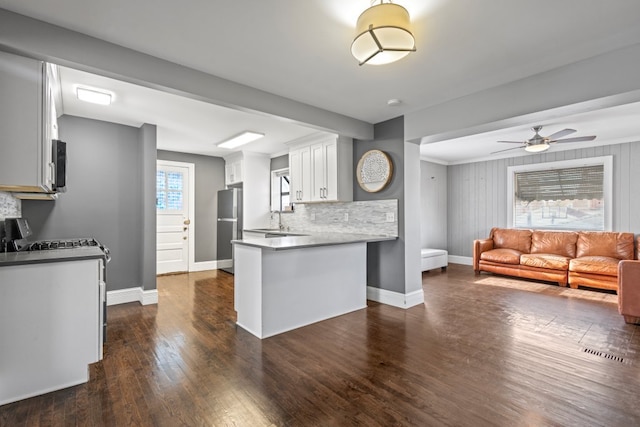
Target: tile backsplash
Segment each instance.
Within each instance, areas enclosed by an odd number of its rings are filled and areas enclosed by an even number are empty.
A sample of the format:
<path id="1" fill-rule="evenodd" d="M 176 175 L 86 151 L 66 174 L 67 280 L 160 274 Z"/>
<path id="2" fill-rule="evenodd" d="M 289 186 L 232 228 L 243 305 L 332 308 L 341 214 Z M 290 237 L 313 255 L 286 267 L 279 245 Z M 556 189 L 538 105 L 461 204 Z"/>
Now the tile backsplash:
<path id="1" fill-rule="evenodd" d="M 308 232 L 332 232 L 366 234 L 378 234 L 398 236 L 398 203 L 397 199 L 386 200 L 346 202 L 295 204 L 295 213 L 285 213 L 281 214 L 283 226 L 291 231 Z M 278 228 L 279 214 L 273 213 L 270 228 Z"/>
<path id="2" fill-rule="evenodd" d="M 21 201 L 15 198 L 12 194 L 5 192 L 0 192 L 0 221 L 10 217 L 21 217 Z"/>

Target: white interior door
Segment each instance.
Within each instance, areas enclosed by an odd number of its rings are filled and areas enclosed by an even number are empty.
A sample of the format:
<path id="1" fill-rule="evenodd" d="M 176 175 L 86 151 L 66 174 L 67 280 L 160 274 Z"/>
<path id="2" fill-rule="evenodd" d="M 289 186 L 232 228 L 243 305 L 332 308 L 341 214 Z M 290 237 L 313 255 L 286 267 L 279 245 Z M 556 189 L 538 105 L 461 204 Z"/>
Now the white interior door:
<path id="1" fill-rule="evenodd" d="M 189 270 L 190 228 L 193 226 L 190 215 L 190 168 L 188 164 L 182 166 L 172 162 L 158 160 L 157 165 L 156 192 L 157 226 L 157 274 L 162 274 L 178 272 L 185 272 Z"/>

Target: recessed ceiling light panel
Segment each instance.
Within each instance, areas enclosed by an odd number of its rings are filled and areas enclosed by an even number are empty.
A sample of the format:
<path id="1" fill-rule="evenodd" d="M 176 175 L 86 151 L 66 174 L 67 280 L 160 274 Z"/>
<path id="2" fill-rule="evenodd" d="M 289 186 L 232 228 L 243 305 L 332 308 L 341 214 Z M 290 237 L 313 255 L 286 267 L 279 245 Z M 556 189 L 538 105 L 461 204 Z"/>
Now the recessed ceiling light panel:
<path id="1" fill-rule="evenodd" d="M 76 90 L 77 96 L 79 100 L 100 105 L 110 105 L 112 100 L 112 94 L 108 92 L 92 89 L 81 87 L 77 87 Z"/>
<path id="2" fill-rule="evenodd" d="M 245 132 L 230 138 L 218 144 L 218 147 L 223 148 L 229 149 L 233 149 L 245 144 L 252 142 L 265 136 L 264 134 L 250 131 L 245 131 Z"/>

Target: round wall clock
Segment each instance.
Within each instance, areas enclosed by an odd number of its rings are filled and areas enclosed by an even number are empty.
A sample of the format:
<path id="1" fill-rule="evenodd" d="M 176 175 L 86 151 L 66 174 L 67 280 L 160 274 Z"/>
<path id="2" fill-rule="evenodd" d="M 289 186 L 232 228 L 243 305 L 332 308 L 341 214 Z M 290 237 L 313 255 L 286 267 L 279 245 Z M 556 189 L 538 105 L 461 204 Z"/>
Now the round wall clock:
<path id="1" fill-rule="evenodd" d="M 393 165 L 389 156 L 381 150 L 370 150 L 363 154 L 357 165 L 356 172 L 357 180 L 361 188 L 368 192 L 377 192 L 382 190 L 391 180 L 393 172 Z"/>

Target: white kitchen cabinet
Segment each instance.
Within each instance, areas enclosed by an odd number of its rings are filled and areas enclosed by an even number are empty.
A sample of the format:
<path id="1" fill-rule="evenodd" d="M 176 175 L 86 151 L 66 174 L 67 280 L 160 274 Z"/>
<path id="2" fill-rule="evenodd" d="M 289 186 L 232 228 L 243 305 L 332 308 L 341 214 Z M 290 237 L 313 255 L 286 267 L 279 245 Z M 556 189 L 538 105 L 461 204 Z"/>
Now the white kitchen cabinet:
<path id="1" fill-rule="evenodd" d="M 58 137 L 57 122 L 54 100 L 54 83 L 52 75 L 53 66 L 36 60 L 0 51 L 0 126 L 0 146 L 3 154 L 0 158 L 0 191 L 15 191 L 48 193 L 53 191 L 55 175 L 52 160 L 52 139 Z"/>
<path id="2" fill-rule="evenodd" d="M 297 142 L 290 148 L 290 167 L 292 198 L 293 202 L 312 202 L 353 201 L 353 147 L 351 138 L 323 135 Z"/>
<path id="3" fill-rule="evenodd" d="M 294 203 L 311 201 L 311 155 L 310 146 L 299 148 L 290 151 L 289 156 L 290 186 L 290 198 Z"/>
<path id="4" fill-rule="evenodd" d="M 243 181 L 243 158 L 242 153 L 239 153 L 226 157 L 225 158 L 225 183 L 227 186 L 242 183 Z"/>
<path id="5" fill-rule="evenodd" d="M 105 293 L 102 259 L 84 259 L 61 262 L 51 262 L 0 267 L 0 372 L 0 405 L 87 382 L 89 378 L 88 365 L 102 359 L 102 305 Z"/>

